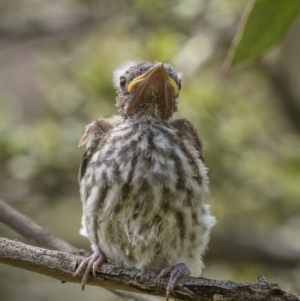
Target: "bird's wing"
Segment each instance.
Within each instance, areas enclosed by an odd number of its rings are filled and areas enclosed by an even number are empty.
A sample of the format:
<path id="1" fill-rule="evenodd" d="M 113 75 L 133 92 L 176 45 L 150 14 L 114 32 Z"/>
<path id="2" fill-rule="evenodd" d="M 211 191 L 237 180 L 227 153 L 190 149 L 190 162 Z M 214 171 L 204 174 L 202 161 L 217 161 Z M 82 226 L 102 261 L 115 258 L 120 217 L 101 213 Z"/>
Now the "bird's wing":
<path id="1" fill-rule="evenodd" d="M 81 138 L 78 145 L 79 147 L 85 144 L 87 144 L 85 153 L 84 153 L 82 161 L 79 168 L 78 177 L 79 185 L 85 173 L 89 162 L 94 152 L 99 144 L 106 135 L 112 129 L 118 125 L 122 121 L 122 117 L 118 116 L 114 116 L 106 119 L 101 119 L 94 121 L 86 126 L 84 135 Z"/>
<path id="2" fill-rule="evenodd" d="M 184 140 L 191 145 L 198 151 L 199 155 L 199 157 L 204 164 L 204 159 L 203 152 L 202 147 L 203 149 L 203 143 L 195 126 L 192 122 L 187 119 L 183 118 L 177 118 L 179 119 L 175 119 L 172 121 L 172 125 L 176 128 L 181 139 Z"/>

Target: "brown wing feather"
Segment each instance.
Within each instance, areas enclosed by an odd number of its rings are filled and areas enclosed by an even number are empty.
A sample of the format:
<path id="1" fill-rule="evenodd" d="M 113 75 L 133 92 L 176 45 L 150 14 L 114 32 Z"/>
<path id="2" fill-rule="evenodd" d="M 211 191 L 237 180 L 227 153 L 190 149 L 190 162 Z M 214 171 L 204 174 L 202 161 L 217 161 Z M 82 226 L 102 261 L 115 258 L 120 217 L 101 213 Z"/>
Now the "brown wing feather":
<path id="1" fill-rule="evenodd" d="M 199 157 L 204 163 L 203 149 L 202 151 L 203 145 L 203 143 L 195 126 L 192 122 L 187 119 L 183 118 L 177 118 L 179 119 L 174 119 L 172 122 L 173 126 L 178 130 L 179 134 L 182 139 L 187 141 L 196 148 L 196 149 L 199 153 Z"/>
<path id="2" fill-rule="evenodd" d="M 110 131 L 112 129 L 116 126 L 121 122 L 122 118 L 121 116 L 114 116 L 107 119 L 100 119 L 92 122 L 85 127 L 85 132 L 81 138 L 78 145 L 79 147 L 85 144 L 87 144 L 86 150 L 83 156 L 83 158 L 79 168 L 78 178 L 79 185 L 85 173 L 90 160 L 94 152 L 101 141 Z"/>

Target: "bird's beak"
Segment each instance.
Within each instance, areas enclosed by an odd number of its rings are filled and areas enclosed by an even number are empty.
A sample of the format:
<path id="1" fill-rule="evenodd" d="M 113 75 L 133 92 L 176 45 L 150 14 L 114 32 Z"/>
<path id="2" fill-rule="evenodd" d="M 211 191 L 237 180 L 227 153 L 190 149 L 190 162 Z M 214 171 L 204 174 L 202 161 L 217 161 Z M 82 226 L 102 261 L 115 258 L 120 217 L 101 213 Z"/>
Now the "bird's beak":
<path id="1" fill-rule="evenodd" d="M 163 64 L 161 64 L 142 75 L 137 77 L 131 81 L 127 88 L 127 92 L 133 93 L 132 98 L 129 104 L 128 103 L 127 114 L 129 115 L 139 110 L 148 111 L 152 115 L 157 115 L 163 118 L 167 118 L 171 116 L 173 112 L 173 103 L 175 98 L 179 93 L 179 89 L 177 85 L 173 79 L 169 76 L 164 67 Z"/>

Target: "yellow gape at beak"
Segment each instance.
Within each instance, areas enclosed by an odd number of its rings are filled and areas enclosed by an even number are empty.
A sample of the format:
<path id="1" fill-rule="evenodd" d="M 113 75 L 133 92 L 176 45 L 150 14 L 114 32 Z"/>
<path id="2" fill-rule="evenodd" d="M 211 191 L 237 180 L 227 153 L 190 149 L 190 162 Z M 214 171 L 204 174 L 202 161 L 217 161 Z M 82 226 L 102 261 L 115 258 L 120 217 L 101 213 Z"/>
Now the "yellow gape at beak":
<path id="1" fill-rule="evenodd" d="M 160 64 L 160 65 L 148 71 L 144 74 L 133 79 L 128 86 L 127 89 L 128 92 L 133 92 L 141 82 L 149 80 L 152 77 L 157 75 L 158 74 L 163 75 L 163 77 L 171 86 L 175 97 L 176 96 L 177 96 L 179 92 L 179 89 L 177 85 L 174 80 L 170 77 L 163 66 L 163 64 Z"/>

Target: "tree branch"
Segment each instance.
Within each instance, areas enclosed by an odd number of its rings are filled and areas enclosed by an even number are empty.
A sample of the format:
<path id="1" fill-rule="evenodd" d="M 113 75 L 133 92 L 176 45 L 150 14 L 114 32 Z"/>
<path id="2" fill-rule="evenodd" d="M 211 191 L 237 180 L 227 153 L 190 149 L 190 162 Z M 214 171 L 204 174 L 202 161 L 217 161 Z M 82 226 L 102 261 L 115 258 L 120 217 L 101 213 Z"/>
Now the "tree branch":
<path id="1" fill-rule="evenodd" d="M 211 280 L 203 278 L 185 277 L 179 280 L 178 284 L 175 289 L 175 293 L 172 297 L 183 300 L 206 301 L 214 301 L 218 300 L 235 301 L 243 300 L 244 301 L 262 300 L 276 301 L 280 300 L 284 301 L 299 300 L 299 296 L 295 294 L 286 292 L 273 283 L 269 282 L 261 275 L 256 283 L 238 283 L 230 281 Z M 72 276 L 83 257 L 78 255 L 35 247 L 20 242 L 9 240 L 4 238 L 0 238 L 0 262 L 55 278 L 64 283 L 69 282 L 81 283 L 81 276 Z M 101 266 L 96 278 L 92 277 L 88 280 L 88 285 L 100 286 L 109 289 L 118 289 L 133 292 L 147 294 L 164 297 L 168 278 L 155 281 L 160 271 L 152 270 L 141 271 L 133 268 L 126 268 L 106 263 Z"/>
<path id="2" fill-rule="evenodd" d="M 4 201 L 0 199 L 0 221 L 4 223 L 12 228 L 30 241 L 34 242 L 38 245 L 50 249 L 65 252 L 70 252 L 75 254 L 79 254 L 83 255 L 84 250 L 80 250 L 74 247 L 67 242 L 59 238 L 47 230 L 36 224 L 33 220 L 19 212 L 13 208 Z M 115 290 L 109 290 L 114 294 L 120 297 L 124 300 L 131 301 L 160 301 L 152 296 L 144 296 L 130 292 L 126 292 Z"/>
<path id="3" fill-rule="evenodd" d="M 15 210 L 6 203 L 0 199 L 0 220 L 24 236 L 36 243 L 52 250 L 48 250 L 35 247 L 19 242 L 12 241 L 4 238 L 0 238 L 0 263 L 11 265 L 17 267 L 49 276 L 64 282 L 81 282 L 81 276 L 73 277 L 74 271 L 83 257 L 76 255 L 80 253 L 78 249 L 36 224 L 33 220 Z M 237 283 L 230 281 L 220 281 L 201 278 L 185 277 L 179 281 L 178 286 L 176 286 L 175 295 L 177 299 L 206 301 L 211 300 L 267 300 L 299 300 L 299 296 L 281 290 L 276 284 L 268 282 L 264 277 L 260 277 L 258 281 L 254 284 L 246 283 Z M 141 293 L 159 296 L 165 296 L 166 279 L 155 282 L 158 272 L 153 270 L 144 271 L 142 272 L 136 269 L 127 269 L 123 267 L 118 267 L 111 264 L 103 264 L 98 274 L 98 278 L 90 278 L 87 284 L 101 286 L 128 301 L 153 301 L 158 299 L 151 296 L 136 294 L 136 292 Z M 126 292 L 117 290 L 125 290 Z M 76 253 L 71 254 L 66 252 Z M 62 252 L 53 251 L 57 250 Z"/>

